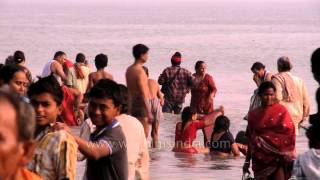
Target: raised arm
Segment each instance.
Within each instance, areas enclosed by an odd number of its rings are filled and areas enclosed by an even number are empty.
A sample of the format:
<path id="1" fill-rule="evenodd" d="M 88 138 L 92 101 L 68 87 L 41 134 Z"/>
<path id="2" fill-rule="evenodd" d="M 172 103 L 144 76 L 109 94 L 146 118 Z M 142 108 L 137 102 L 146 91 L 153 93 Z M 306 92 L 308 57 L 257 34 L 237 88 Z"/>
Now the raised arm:
<path id="1" fill-rule="evenodd" d="M 203 117 L 204 122 L 205 126 L 209 126 L 214 124 L 217 117 L 222 116 L 220 115 L 224 115 L 224 107 L 222 106 L 217 110 L 216 110 L 210 114 Z"/>
<path id="2" fill-rule="evenodd" d="M 56 74 L 64 81 L 68 80 L 67 79 L 67 77 L 63 70 L 63 69 L 62 65 L 57 62 L 53 62 L 50 68 L 51 68 L 51 71 Z"/>

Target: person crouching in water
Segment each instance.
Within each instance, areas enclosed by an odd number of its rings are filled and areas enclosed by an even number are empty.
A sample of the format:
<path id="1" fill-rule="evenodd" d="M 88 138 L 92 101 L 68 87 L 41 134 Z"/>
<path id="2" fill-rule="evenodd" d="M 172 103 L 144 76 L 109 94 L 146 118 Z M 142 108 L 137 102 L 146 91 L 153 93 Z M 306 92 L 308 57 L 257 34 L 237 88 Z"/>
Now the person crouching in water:
<path id="1" fill-rule="evenodd" d="M 193 153 L 207 153 L 209 152 L 208 148 L 199 147 L 195 147 L 192 145 L 194 140 L 196 139 L 196 134 L 197 130 L 202 129 L 207 126 L 209 126 L 215 123 L 217 117 L 223 115 L 224 115 L 224 108 L 221 106 L 219 109 L 204 117 L 201 121 L 197 120 L 197 115 L 195 110 L 189 107 L 185 107 L 182 112 L 181 118 L 183 122 L 178 122 L 176 126 L 175 139 L 175 146 L 173 150 L 174 152 Z"/>
<path id="2" fill-rule="evenodd" d="M 210 148 L 210 152 L 211 152 L 216 155 L 223 156 L 228 156 L 232 155 L 235 156 L 239 156 L 240 152 L 237 144 L 235 141 L 233 136 L 229 130 L 230 124 L 230 120 L 225 116 L 219 116 L 216 120 L 214 126 L 214 130 L 211 136 Z"/>

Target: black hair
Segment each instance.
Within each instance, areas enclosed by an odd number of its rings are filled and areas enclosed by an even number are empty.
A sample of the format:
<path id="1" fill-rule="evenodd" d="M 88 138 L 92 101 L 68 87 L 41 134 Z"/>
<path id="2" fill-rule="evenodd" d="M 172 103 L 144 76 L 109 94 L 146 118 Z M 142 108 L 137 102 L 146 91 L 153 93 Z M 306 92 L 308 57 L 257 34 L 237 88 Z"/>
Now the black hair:
<path id="1" fill-rule="evenodd" d="M 133 55 L 136 60 L 140 58 L 141 56 L 142 55 L 148 52 L 149 50 L 149 49 L 146 45 L 142 44 L 138 44 L 134 46 L 132 51 L 133 53 Z"/>
<path id="2" fill-rule="evenodd" d="M 171 59 L 171 62 L 172 66 L 177 66 L 181 65 L 181 61 L 177 62 L 176 60 L 175 62 L 173 57 L 176 57 L 181 58 L 182 56 L 180 52 L 175 52 Z"/>
<path id="3" fill-rule="evenodd" d="M 239 131 L 236 136 L 235 141 L 237 143 L 243 144 L 244 145 L 248 145 L 249 143 L 249 139 L 246 135 L 246 132 L 244 131 Z"/>
<path id="4" fill-rule="evenodd" d="M 66 55 L 65 52 L 61 51 L 57 51 L 54 55 L 54 59 L 56 59 L 64 55 Z"/>
<path id="5" fill-rule="evenodd" d="M 97 69 L 101 69 L 107 67 L 108 63 L 108 59 L 107 55 L 101 53 L 101 54 L 96 55 L 95 60 L 95 65 Z"/>
<path id="6" fill-rule="evenodd" d="M 230 123 L 230 121 L 228 117 L 222 115 L 218 117 L 216 118 L 218 119 L 216 119 L 213 132 L 216 133 L 221 131 L 221 130 L 225 131 L 229 131 Z"/>
<path id="7" fill-rule="evenodd" d="M 181 130 L 182 132 L 184 128 L 187 123 L 192 117 L 192 116 L 196 114 L 196 111 L 192 108 L 189 106 L 188 106 L 184 108 L 181 114 L 182 123 Z"/>
<path id="8" fill-rule="evenodd" d="M 276 92 L 276 88 L 272 82 L 267 81 L 265 82 L 264 82 L 259 86 L 258 91 L 258 95 L 261 96 L 262 96 L 262 95 L 264 92 L 266 90 L 270 88 L 271 88 L 275 91 L 273 92 Z"/>
<path id="9" fill-rule="evenodd" d="M 316 49 L 313 53 L 311 57 L 311 68 L 313 73 L 320 77 L 320 48 Z"/>
<path id="10" fill-rule="evenodd" d="M 119 87 L 121 100 L 120 99 L 121 104 L 121 108 L 120 113 L 123 114 L 128 112 L 128 101 L 129 97 L 128 90 L 126 86 L 122 84 L 118 84 Z"/>
<path id="11" fill-rule="evenodd" d="M 145 66 L 143 66 L 143 70 L 144 70 L 147 76 L 148 78 L 149 76 L 149 71 L 147 67 Z"/>
<path id="12" fill-rule="evenodd" d="M 25 57 L 24 52 L 23 52 L 19 50 L 17 52 L 16 50 L 13 56 L 14 62 L 17 64 L 21 63 L 25 61 Z"/>
<path id="13" fill-rule="evenodd" d="M 197 61 L 195 65 L 195 70 L 198 70 L 202 64 L 206 64 L 205 63 L 204 61 Z"/>
<path id="14" fill-rule="evenodd" d="M 260 62 L 256 62 L 252 65 L 251 70 L 253 73 L 256 69 L 258 71 L 262 69 L 265 69 L 265 65 L 264 65 Z"/>
<path id="15" fill-rule="evenodd" d="M 93 86 L 89 93 L 89 100 L 90 102 L 90 98 L 105 98 L 112 99 L 115 106 L 115 107 L 119 107 L 121 105 L 122 101 L 122 97 L 120 93 L 120 88 L 118 84 L 115 81 L 107 79 L 101 79 Z"/>
<path id="16" fill-rule="evenodd" d="M 30 98 L 34 95 L 39 95 L 43 93 L 47 93 L 51 94 L 58 106 L 60 106 L 63 100 L 64 95 L 60 85 L 56 78 L 55 78 L 52 74 L 48 76 L 43 78 L 39 78 L 39 80 L 31 84 L 28 91 L 27 92 L 28 97 Z"/>
<path id="17" fill-rule="evenodd" d="M 25 71 L 25 67 L 24 69 L 22 66 L 11 64 L 12 65 L 7 65 L 3 66 L 0 70 L 0 82 L 1 86 L 3 84 L 8 84 L 14 76 L 15 73 L 20 72 L 24 72 L 26 75 L 27 78 L 27 75 Z"/>
<path id="18" fill-rule="evenodd" d="M 35 114 L 33 108 L 27 103 L 21 99 L 22 98 L 15 94 L 13 94 L 5 90 L 0 90 L 0 103 L 4 101 L 6 101 L 10 104 L 12 105 L 16 115 L 16 123 L 18 131 L 18 140 L 21 141 L 32 140 L 34 136 L 35 126 Z"/>
<path id="19" fill-rule="evenodd" d="M 76 56 L 76 62 L 79 63 L 84 63 L 86 59 L 85 55 L 82 53 L 78 53 Z"/>

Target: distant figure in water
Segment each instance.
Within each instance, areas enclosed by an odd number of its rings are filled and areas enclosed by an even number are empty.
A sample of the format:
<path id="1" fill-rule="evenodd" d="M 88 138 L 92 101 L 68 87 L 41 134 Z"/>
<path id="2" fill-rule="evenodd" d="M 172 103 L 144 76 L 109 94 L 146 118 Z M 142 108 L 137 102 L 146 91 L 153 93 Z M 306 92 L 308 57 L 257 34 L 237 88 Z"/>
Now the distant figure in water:
<path id="1" fill-rule="evenodd" d="M 260 62 L 256 62 L 252 65 L 251 70 L 253 74 L 253 80 L 257 86 L 258 88 L 261 84 L 261 83 L 272 80 L 272 73 L 266 69 L 265 65 Z M 252 96 L 251 95 L 249 110 L 248 112 L 255 109 L 256 108 L 261 106 L 261 101 L 258 95 L 257 91 L 259 90 L 255 89 Z M 248 119 L 248 115 L 247 115 L 243 118 L 246 120 Z"/>
<path id="2" fill-rule="evenodd" d="M 178 122 L 176 125 L 175 140 L 175 146 L 173 150 L 174 152 L 193 153 L 208 153 L 210 149 L 201 147 L 195 147 L 193 146 L 193 142 L 196 138 L 196 134 L 198 129 L 203 129 L 204 127 L 209 126 L 215 123 L 217 117 L 223 115 L 224 115 L 224 108 L 220 106 L 219 110 L 217 110 L 203 117 L 203 120 L 197 120 L 197 115 L 196 111 L 189 107 L 185 107 L 182 112 L 181 116 L 182 122 Z"/>
<path id="3" fill-rule="evenodd" d="M 149 48 L 142 44 L 138 44 L 133 47 L 133 55 L 135 59 L 133 64 L 127 68 L 126 73 L 126 80 L 129 93 L 129 113 L 140 121 L 144 127 L 146 137 L 148 137 L 149 127 L 149 119 L 152 119 L 151 107 L 149 102 L 150 94 L 148 84 L 148 77 L 143 69 L 143 65 L 148 59 L 148 54 Z"/>
<path id="4" fill-rule="evenodd" d="M 279 58 L 277 62 L 278 68 L 279 73 L 273 76 L 272 82 L 275 86 L 277 90 L 276 95 L 276 99 L 283 105 L 287 108 L 291 116 L 296 129 L 296 133 L 298 136 L 300 124 L 304 121 L 309 117 L 310 105 L 309 97 L 307 89 L 303 80 L 293 75 L 290 71 L 292 69 L 292 65 L 291 61 L 288 57 L 284 56 Z"/>
<path id="5" fill-rule="evenodd" d="M 150 120 L 150 122 L 152 125 L 151 135 L 152 139 L 152 144 L 151 144 L 153 148 L 156 148 L 158 143 L 159 125 L 160 120 L 163 118 L 162 107 L 164 103 L 164 96 L 160 90 L 160 87 L 156 80 L 152 79 L 148 79 L 148 85 L 150 93 L 150 103 L 151 107 L 152 117 Z M 143 66 L 143 68 L 148 78 L 149 78 L 149 72 L 147 67 Z"/>
<path id="6" fill-rule="evenodd" d="M 232 134 L 229 130 L 230 124 L 230 120 L 225 116 L 220 116 L 215 120 L 214 130 L 211 137 L 210 148 L 210 152 L 217 155 L 222 156 L 231 156 L 229 155 L 235 156 L 239 156 L 240 152 L 237 143 L 236 143 Z"/>
<path id="7" fill-rule="evenodd" d="M 254 75 L 253 74 L 253 79 L 257 86 L 258 88 L 261 84 L 262 83 L 267 81 L 271 81 L 273 75 L 272 74 L 270 71 L 266 70 L 265 65 L 264 65 L 260 62 L 256 62 L 252 65 L 251 70 Z"/>
<path id="8" fill-rule="evenodd" d="M 112 75 L 106 71 L 105 70 L 108 64 L 108 59 L 107 55 L 100 53 L 102 54 L 98 54 L 95 58 L 95 64 L 97 71 L 89 74 L 89 81 L 87 89 L 88 92 L 99 80 L 104 79 L 108 79 L 112 80 L 114 79 Z"/>
<path id="9" fill-rule="evenodd" d="M 255 179 L 271 179 L 284 180 L 290 178 L 293 165 L 293 161 L 295 157 L 295 128 L 288 110 L 282 105 L 278 103 L 275 97 L 276 89 L 272 82 L 265 82 L 260 85 L 258 92 L 262 102 L 262 106 L 250 112 L 249 111 L 248 124 L 248 135 L 250 142 L 245 162 L 243 168 L 243 172 L 248 172 L 250 165 L 250 160 L 252 160 L 252 170 L 253 170 Z"/>
<path id="10" fill-rule="evenodd" d="M 206 62 L 202 61 L 197 61 L 195 65 L 195 69 L 196 73 L 194 74 L 193 75 L 194 79 L 193 80 L 193 85 L 191 91 L 191 105 L 190 103 L 191 108 L 196 109 L 197 113 L 200 114 L 204 115 L 212 113 L 214 110 L 214 97 L 216 96 L 217 90 L 213 77 L 206 72 L 207 68 Z M 213 131 L 213 125 L 211 126 L 206 127 L 203 129 L 204 139 L 204 144 L 206 144 L 210 141 L 210 137 Z"/>
<path id="11" fill-rule="evenodd" d="M 172 56 L 171 61 L 172 66 L 171 67 L 167 67 L 161 74 L 158 79 L 158 83 L 162 86 L 161 90 L 164 94 L 165 101 L 164 104 L 163 109 L 162 109 L 164 113 L 169 113 L 180 114 L 181 111 L 184 103 L 186 95 L 190 92 L 190 89 L 192 85 L 192 81 L 193 77 L 192 78 L 191 72 L 184 68 L 180 67 L 182 60 L 182 56 L 180 52 L 177 52 Z"/>

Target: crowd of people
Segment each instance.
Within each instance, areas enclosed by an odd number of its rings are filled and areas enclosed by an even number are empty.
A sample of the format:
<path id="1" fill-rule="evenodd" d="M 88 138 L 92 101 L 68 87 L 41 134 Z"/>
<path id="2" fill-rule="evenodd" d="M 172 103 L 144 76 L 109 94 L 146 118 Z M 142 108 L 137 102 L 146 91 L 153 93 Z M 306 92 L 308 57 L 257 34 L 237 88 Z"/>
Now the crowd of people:
<path id="1" fill-rule="evenodd" d="M 74 62 L 68 59 L 66 53 L 59 51 L 54 54 L 53 59 L 46 63 L 40 77 L 33 79 L 30 70 L 25 66 L 26 59 L 23 51 L 17 51 L 0 66 L 0 180 L 18 179 L 75 180 L 77 161 L 87 161 L 83 179 L 93 180 L 106 179 L 115 180 L 152 179 L 149 175 L 149 149 L 147 140 L 151 132 L 151 148 L 158 147 L 159 126 L 164 113 L 181 114 L 181 121 L 176 124 L 174 152 L 191 154 L 206 153 L 221 157 L 239 157 L 242 153 L 245 157 L 243 168 L 244 174 L 249 173 L 250 165 L 256 179 L 320 179 L 320 129 L 319 112 L 309 117 L 310 102 L 306 87 L 302 79 L 295 76 L 290 72 L 293 67 L 291 60 L 284 56 L 277 60 L 278 73 L 273 74 L 260 62 L 256 62 L 252 65 L 253 79 L 257 86 L 252 96 L 248 113 L 244 119 L 248 121 L 247 131 L 240 131 L 235 138 L 229 129 L 231 121 L 225 114 L 223 105 L 215 109 L 214 102 L 217 90 L 213 77 L 207 73 L 207 64 L 203 61 L 196 61 L 194 74 L 181 66 L 183 59 L 180 52 L 174 53 L 171 59 L 171 66 L 164 69 L 157 80 L 150 79 L 148 68 L 144 66 L 148 59 L 149 48 L 142 44 L 136 44 L 132 50 L 134 61 L 126 70 L 126 85 L 117 83 L 111 73 L 105 70 L 108 65 L 108 55 L 98 54 L 95 59 L 96 72 L 91 72 L 91 67 L 83 53 L 78 53 Z M 309 152 L 296 156 L 296 136 L 299 132 L 299 128 L 304 128 L 309 142 Z M 320 85 L 320 48 L 311 55 L 312 73 Z M 203 132 L 203 146 L 195 146 L 193 143 L 200 128 Z M 80 134 L 76 134 L 69 126 L 81 126 Z M 187 93 L 191 93 L 191 101 L 189 105 L 184 105 Z M 320 105 L 320 87 L 315 95 L 319 107 Z M 305 127 L 300 124 L 310 118 L 310 127 Z"/>

